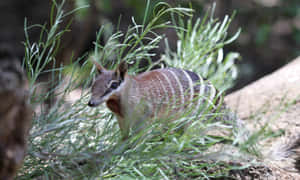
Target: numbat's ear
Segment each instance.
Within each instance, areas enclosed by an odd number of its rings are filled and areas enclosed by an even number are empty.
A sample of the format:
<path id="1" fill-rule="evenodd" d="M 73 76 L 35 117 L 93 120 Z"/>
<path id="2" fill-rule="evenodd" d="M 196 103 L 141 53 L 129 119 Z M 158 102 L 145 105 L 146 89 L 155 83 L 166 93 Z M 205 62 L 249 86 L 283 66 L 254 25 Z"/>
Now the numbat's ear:
<path id="1" fill-rule="evenodd" d="M 101 74 L 102 73 L 104 69 L 99 63 L 94 60 L 92 60 L 93 63 L 96 67 L 99 74 Z"/>
<path id="2" fill-rule="evenodd" d="M 122 79 L 120 80 L 124 80 L 126 74 L 128 70 L 128 66 L 126 62 L 127 61 L 121 61 L 116 70 L 116 74 Z"/>

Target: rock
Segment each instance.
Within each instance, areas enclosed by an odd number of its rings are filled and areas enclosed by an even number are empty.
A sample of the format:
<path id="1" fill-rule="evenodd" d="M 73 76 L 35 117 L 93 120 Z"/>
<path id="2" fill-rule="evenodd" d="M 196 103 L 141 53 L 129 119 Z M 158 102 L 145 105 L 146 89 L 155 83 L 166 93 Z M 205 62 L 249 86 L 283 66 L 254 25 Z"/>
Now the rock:
<path id="1" fill-rule="evenodd" d="M 272 138 L 262 143 L 265 151 L 264 153 L 266 165 L 269 163 L 271 168 L 279 167 L 285 173 L 290 174 L 296 178 L 294 179 L 300 179 L 300 56 L 292 62 L 273 73 L 264 77 L 257 81 L 225 97 L 226 104 L 243 120 L 248 128 L 253 131 L 257 131 L 261 127 L 266 124 L 274 132 L 283 132 L 284 135 L 276 138 Z M 296 173 L 296 167 L 298 170 L 298 174 Z"/>
<path id="2" fill-rule="evenodd" d="M 282 99 L 288 100 L 292 100 L 297 102 L 297 104 L 300 103 L 300 57 L 294 60 L 294 61 L 275 72 L 270 75 L 266 76 L 255 82 L 245 87 L 244 88 L 226 96 L 225 100 L 228 105 L 235 110 L 241 118 L 246 119 L 251 115 L 251 113 L 259 111 L 263 106 L 268 105 L 270 109 L 273 109 L 280 104 Z"/>

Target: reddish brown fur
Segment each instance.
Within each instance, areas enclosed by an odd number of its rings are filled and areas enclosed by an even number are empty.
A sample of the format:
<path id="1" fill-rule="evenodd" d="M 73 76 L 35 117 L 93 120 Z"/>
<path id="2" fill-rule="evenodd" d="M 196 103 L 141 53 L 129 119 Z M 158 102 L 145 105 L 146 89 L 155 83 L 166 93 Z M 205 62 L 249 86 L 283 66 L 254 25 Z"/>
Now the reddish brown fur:
<path id="1" fill-rule="evenodd" d="M 121 111 L 121 107 L 119 98 L 109 98 L 111 99 L 107 100 L 106 104 L 109 109 L 114 113 L 119 116 L 123 118 L 123 115 Z"/>

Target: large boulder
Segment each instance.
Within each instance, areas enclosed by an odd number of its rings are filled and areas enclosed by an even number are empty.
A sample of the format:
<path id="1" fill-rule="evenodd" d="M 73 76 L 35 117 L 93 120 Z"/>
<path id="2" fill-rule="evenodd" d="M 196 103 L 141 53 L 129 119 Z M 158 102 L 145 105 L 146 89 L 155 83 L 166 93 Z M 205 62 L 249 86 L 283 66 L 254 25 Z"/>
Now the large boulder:
<path id="1" fill-rule="evenodd" d="M 273 73 L 233 93 L 226 96 L 225 101 L 230 108 L 235 111 L 240 118 L 243 119 L 247 127 L 253 132 L 258 130 L 263 126 L 274 132 L 274 134 L 279 133 L 281 136 L 269 139 L 260 143 L 263 147 L 264 161 L 272 167 L 279 167 L 283 173 L 291 175 L 296 179 L 300 178 L 300 95 L 300 56 L 294 60 L 294 61 Z"/>

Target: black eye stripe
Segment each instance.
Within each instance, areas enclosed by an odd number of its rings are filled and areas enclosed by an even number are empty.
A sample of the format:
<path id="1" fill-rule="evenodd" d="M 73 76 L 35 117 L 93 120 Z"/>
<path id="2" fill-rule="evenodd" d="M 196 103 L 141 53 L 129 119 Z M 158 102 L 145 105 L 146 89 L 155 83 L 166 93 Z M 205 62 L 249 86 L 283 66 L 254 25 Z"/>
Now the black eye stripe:
<path id="1" fill-rule="evenodd" d="M 108 85 L 109 85 L 106 90 L 101 97 L 103 97 L 107 95 L 113 91 L 114 90 L 118 88 L 122 82 L 123 81 L 116 81 L 115 80 L 111 81 Z"/>
<path id="2" fill-rule="evenodd" d="M 110 93 L 111 91 L 111 89 L 108 89 L 107 92 L 106 90 L 102 96 L 103 97 Z"/>
<path id="3" fill-rule="evenodd" d="M 119 85 L 119 83 L 117 82 L 112 82 L 110 86 L 111 89 L 116 89 Z"/>
<path id="4" fill-rule="evenodd" d="M 112 82 L 111 84 L 110 82 L 110 87 L 106 90 L 102 96 L 103 97 L 110 93 L 111 92 L 113 92 L 111 91 L 115 89 L 121 84 L 118 82 Z"/>
<path id="5" fill-rule="evenodd" d="M 109 81 L 107 86 L 109 87 L 114 83 L 119 83 L 119 81 L 115 80 L 111 80 L 110 83 Z"/>
<path id="6" fill-rule="evenodd" d="M 120 86 L 121 82 L 122 81 L 113 80 L 109 82 L 107 88 L 111 89 L 113 89 L 111 90 L 116 89 Z"/>

